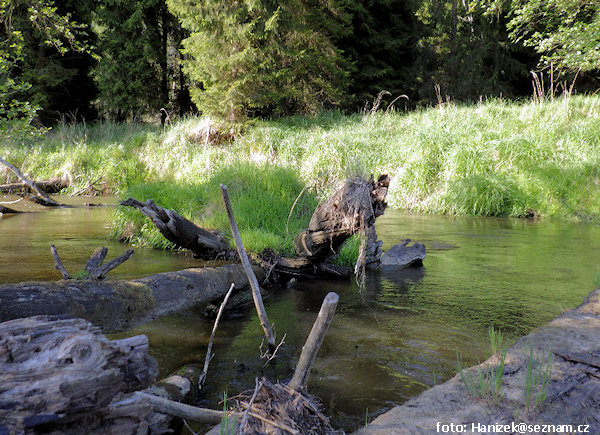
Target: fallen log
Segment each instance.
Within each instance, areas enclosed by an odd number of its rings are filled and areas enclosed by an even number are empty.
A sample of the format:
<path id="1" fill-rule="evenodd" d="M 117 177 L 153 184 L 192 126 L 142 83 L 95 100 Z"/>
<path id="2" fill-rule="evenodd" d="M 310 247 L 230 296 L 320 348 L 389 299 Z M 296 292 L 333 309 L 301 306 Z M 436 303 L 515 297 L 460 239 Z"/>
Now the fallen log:
<path id="1" fill-rule="evenodd" d="M 25 317 L 44 314 L 51 315 L 63 314 L 84 318 L 101 328 L 106 333 L 122 331 L 140 325 L 158 317 L 222 298 L 226 293 L 233 282 L 238 290 L 248 289 L 248 280 L 241 265 L 228 265 L 216 268 L 199 268 L 158 274 L 134 280 L 101 281 L 91 280 L 63 280 L 56 282 L 34 282 L 0 285 L 0 322 Z M 264 271 L 256 266 L 255 271 L 260 280 L 264 278 Z"/>
<path id="2" fill-rule="evenodd" d="M 37 181 L 32 181 L 33 184 L 40 190 L 46 193 L 58 193 L 63 189 L 69 186 L 68 180 L 61 178 L 56 178 L 56 179 Z M 30 189 L 30 186 L 24 182 L 19 183 L 14 183 L 0 184 L 0 192 L 10 193 L 15 192 L 22 192 Z"/>
<path id="3" fill-rule="evenodd" d="M 68 319 L 52 316 L 38 316 L 0 323 L 0 433 L 63 433 L 68 434 L 91 433 L 140 433 L 136 430 L 147 427 L 146 420 L 152 408 L 143 402 L 132 402 L 115 406 L 111 402 L 123 393 L 131 392 L 149 385 L 158 373 L 156 361 L 147 355 L 148 339 L 142 335 L 114 341 L 108 340 L 94 327 L 83 319 Z"/>
<path id="4" fill-rule="evenodd" d="M 36 196 L 32 198 L 38 203 L 42 205 L 47 206 L 59 207 L 64 205 L 57 202 L 52 199 L 46 194 L 39 189 L 35 184 L 21 173 L 16 167 L 9 163 L 4 159 L 0 158 L 0 162 L 12 171 L 18 177 L 26 184 L 29 186 L 32 192 Z"/>
<path id="5" fill-rule="evenodd" d="M 22 213 L 19 211 L 17 211 L 0 205 L 0 215 L 3 214 L 13 214 Z"/>
<path id="6" fill-rule="evenodd" d="M 209 260 L 220 258 L 221 259 L 232 259 L 236 258 L 235 251 L 230 248 L 229 241 L 224 235 L 217 231 L 210 231 L 197 226 L 193 223 L 178 214 L 173 210 L 165 209 L 157 205 L 150 199 L 145 202 L 142 202 L 132 198 L 126 200 L 121 202 L 121 205 L 134 207 L 151 219 L 164 237 L 180 248 L 189 249 L 196 257 Z"/>

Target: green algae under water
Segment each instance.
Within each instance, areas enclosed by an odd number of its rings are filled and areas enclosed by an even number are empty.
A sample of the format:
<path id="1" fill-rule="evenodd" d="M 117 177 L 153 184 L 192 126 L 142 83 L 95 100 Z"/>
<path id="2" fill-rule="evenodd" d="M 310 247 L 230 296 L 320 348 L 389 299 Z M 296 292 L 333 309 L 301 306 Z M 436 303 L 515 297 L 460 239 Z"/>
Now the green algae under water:
<path id="1" fill-rule="evenodd" d="M 291 377 L 297 359 L 324 297 L 330 291 L 338 292 L 340 299 L 335 317 L 318 356 L 309 381 L 309 391 L 320 398 L 335 427 L 351 430 L 364 424 L 365 413 L 372 417 L 453 376 L 456 372 L 456 350 L 462 354 L 466 364 L 485 359 L 487 328 L 494 324 L 511 342 L 548 321 L 564 310 L 577 306 L 594 286 L 594 276 L 600 261 L 600 226 L 565 222 L 437 216 L 389 211 L 377 221 L 377 232 L 386 250 L 406 237 L 426 244 L 427 255 L 422 268 L 370 273 L 362 293 L 354 283 L 328 280 L 301 282 L 296 288 L 276 290 L 266 301 L 266 309 L 279 337 L 287 335 L 276 360 L 265 367 L 259 356 L 261 329 L 256 315 L 250 311 L 245 316 L 221 321 L 213 348 L 214 354 L 200 405 L 218 408 L 224 390 L 230 397 L 243 390 L 254 388 L 254 377 L 266 376 L 273 381 L 286 381 Z M 90 253 L 99 245 L 108 246 L 110 259 L 128 248 L 106 238 L 111 208 L 69 209 L 0 218 L 0 283 L 57 278 L 48 244 L 54 243 L 65 260 L 66 269 L 82 268 Z M 163 318 L 117 336 L 147 334 L 151 344 L 151 353 L 159 362 L 163 376 L 187 364 L 203 364 L 212 321 L 191 310 Z M 112 274 L 113 278 L 133 277 L 202 265 L 188 256 L 146 249 L 136 249 L 136 254 Z"/>

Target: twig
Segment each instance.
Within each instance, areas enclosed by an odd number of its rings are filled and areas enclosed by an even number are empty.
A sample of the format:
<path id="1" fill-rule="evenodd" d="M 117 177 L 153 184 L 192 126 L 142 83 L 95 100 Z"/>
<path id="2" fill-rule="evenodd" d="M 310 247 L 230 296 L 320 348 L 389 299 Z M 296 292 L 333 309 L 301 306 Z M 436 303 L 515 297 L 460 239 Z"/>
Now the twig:
<path id="1" fill-rule="evenodd" d="M 286 234 L 289 234 L 288 225 L 289 225 L 289 221 L 291 217 L 293 211 L 295 207 L 301 196 L 304 192 L 309 186 L 304 186 L 300 193 L 299 193 L 292 206 L 288 215 L 288 217 L 286 223 Z"/>
<path id="2" fill-rule="evenodd" d="M 336 293 L 330 292 L 325 298 L 323 302 L 317 318 L 314 323 L 310 333 L 304 345 L 297 365 L 293 376 L 288 385 L 291 388 L 300 391 L 305 389 L 309 375 L 320 347 L 324 339 L 335 312 L 339 297 Z"/>
<path id="3" fill-rule="evenodd" d="M 212 358 L 211 352 L 214 339 L 218 324 L 219 321 L 225 306 L 234 288 L 234 283 L 232 283 L 219 308 L 218 313 L 215 320 L 211 334 L 208 345 L 203 371 L 199 378 L 198 383 L 198 388 L 201 389 L 205 381 L 207 375 L 209 364 Z"/>
<path id="4" fill-rule="evenodd" d="M 5 159 L 0 158 L 0 162 L 10 169 L 14 173 L 25 183 L 29 186 L 32 190 L 42 201 L 43 205 L 48 206 L 63 206 L 52 199 L 47 195 L 40 190 L 36 185 L 22 174 L 16 167 L 4 160 Z"/>
<path id="5" fill-rule="evenodd" d="M 192 429 L 189 424 L 188 424 L 186 419 L 182 419 L 184 424 L 188 430 L 189 430 L 192 435 L 200 435 Z"/>
<path id="6" fill-rule="evenodd" d="M 253 271 L 243 245 L 234 216 L 229 195 L 228 187 L 221 183 L 220 186 L 228 217 L 238 254 L 248 278 L 252 291 L 254 302 L 260 322 L 265 334 L 270 351 L 274 351 L 276 347 L 275 344 L 275 338 L 272 329 L 269 324 L 268 318 L 263 304 L 259 286 L 257 279 Z"/>
<path id="7" fill-rule="evenodd" d="M 267 364 L 275 358 L 277 352 L 281 346 L 285 343 L 285 339 L 287 335 L 287 333 L 284 333 L 284 335 L 282 338 L 282 339 L 270 356 L 267 360 L 263 366 L 264 367 L 266 367 Z M 261 357 L 263 357 L 262 354 Z M 266 355 L 263 356 L 266 357 Z"/>
<path id="8" fill-rule="evenodd" d="M 54 245 L 52 243 L 50 247 L 55 263 L 55 269 L 60 272 L 64 280 L 65 279 L 71 279 L 70 275 L 66 270 L 59 257 L 56 249 Z"/>
<path id="9" fill-rule="evenodd" d="M 270 420 L 258 414 L 253 412 L 249 412 L 249 416 L 250 415 L 268 424 L 270 424 L 285 431 L 295 435 L 299 434 L 300 432 L 282 423 L 279 423 L 272 420 Z"/>
<path id="10" fill-rule="evenodd" d="M 257 396 L 258 392 L 262 386 L 263 384 L 261 380 L 259 383 L 258 378 L 255 378 L 255 384 L 256 384 L 254 392 L 252 397 L 249 403 L 248 403 L 246 411 L 245 411 L 240 425 L 239 428 L 240 433 L 243 433 L 243 429 L 247 422 L 249 416 L 250 410 Z"/>
<path id="11" fill-rule="evenodd" d="M 134 249 L 130 249 L 118 257 L 110 261 L 104 265 L 96 269 L 90 273 L 90 277 L 94 279 L 98 279 L 100 280 L 105 278 L 107 273 L 121 264 L 131 257 L 134 253 Z"/>

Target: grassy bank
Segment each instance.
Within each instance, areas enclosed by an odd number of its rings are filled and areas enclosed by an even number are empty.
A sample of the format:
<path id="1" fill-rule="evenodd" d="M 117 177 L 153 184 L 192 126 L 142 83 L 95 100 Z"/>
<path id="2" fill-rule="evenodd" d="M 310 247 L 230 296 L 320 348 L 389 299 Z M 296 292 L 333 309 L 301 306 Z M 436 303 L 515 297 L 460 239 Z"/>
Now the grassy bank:
<path id="1" fill-rule="evenodd" d="M 316 203 L 331 192 L 336 182 L 350 175 L 386 172 L 393 177 L 388 199 L 391 207 L 423 212 L 492 216 L 518 216 L 533 215 L 600 222 L 600 97 L 565 97 L 541 104 L 490 101 L 474 106 L 448 105 L 406 113 L 382 113 L 348 116 L 329 111 L 315 118 L 295 117 L 272 121 L 259 121 L 249 126 L 231 142 L 219 145 L 204 145 L 201 129 L 203 120 L 195 118 L 184 119 L 163 129 L 156 126 L 129 124 L 66 125 L 57 127 L 40 143 L 24 146 L 0 145 L 0 154 L 38 179 L 59 175 L 74 180 L 74 191 L 101 177 L 114 192 L 144 200 L 152 197 L 158 204 L 175 210 L 204 226 L 228 230 L 217 184 L 228 183 L 244 241 L 252 251 L 269 246 L 284 252 L 291 252 L 293 235 L 306 225 Z M 164 247 L 168 246 L 149 223 L 133 210 L 119 210 L 114 221 L 115 234 L 125 235 L 136 243 Z M 293 202 L 303 192 L 291 215 L 287 233 L 286 224 Z"/>

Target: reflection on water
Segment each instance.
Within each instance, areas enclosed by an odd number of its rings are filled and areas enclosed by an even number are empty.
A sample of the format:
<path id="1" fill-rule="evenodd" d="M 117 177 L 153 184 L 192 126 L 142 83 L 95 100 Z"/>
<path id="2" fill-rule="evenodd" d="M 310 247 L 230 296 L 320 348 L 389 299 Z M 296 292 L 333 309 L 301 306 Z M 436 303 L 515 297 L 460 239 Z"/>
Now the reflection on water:
<path id="1" fill-rule="evenodd" d="M 107 261 L 123 253 L 131 247 L 107 238 L 110 231 L 108 224 L 118 199 L 102 197 L 102 202 L 108 207 L 86 207 L 49 209 L 26 202 L 21 202 L 8 206 L 14 209 L 33 212 L 11 215 L 0 215 L 0 283 L 60 279 L 60 273 L 54 270 L 54 261 L 50 251 L 50 245 L 54 243 L 65 267 L 69 272 L 74 273 L 83 270 L 87 261 L 94 250 L 105 245 L 108 249 Z M 166 271 L 198 266 L 203 263 L 181 255 L 145 248 L 135 248 L 135 255 L 116 269 L 110 272 L 109 277 L 114 279 L 140 277 Z M 80 197 L 59 197 L 60 202 L 75 205 L 81 205 L 87 201 L 98 203 L 101 199 Z M 0 195 L 0 202 L 13 201 L 19 197 Z"/>
<path id="2" fill-rule="evenodd" d="M 309 391 L 320 397 L 335 426 L 353 430 L 364 423 L 366 410 L 371 417 L 454 375 L 456 371 L 456 351 L 460 352 L 467 364 L 485 358 L 487 327 L 494 324 L 512 341 L 545 323 L 565 309 L 577 306 L 592 288 L 595 271 L 600 262 L 600 226 L 547 221 L 535 222 L 505 219 L 464 218 L 389 212 L 378 220 L 377 230 L 386 250 L 406 237 L 426 244 L 428 254 L 422 269 L 388 270 L 369 275 L 362 295 L 353 283 L 338 281 L 303 281 L 297 288 L 277 290 L 266 302 L 266 308 L 279 336 L 287 335 L 276 362 L 265 367 L 258 356 L 262 332 L 258 319 L 251 312 L 244 318 L 221 321 L 213 349 L 216 355 L 211 363 L 201 405 L 215 407 L 226 389 L 230 395 L 254 387 L 255 376 L 266 376 L 272 380 L 288 380 L 323 299 L 330 290 L 341 295 L 338 308 L 309 380 Z M 126 250 L 126 246 L 107 242 L 105 224 L 109 211 L 73 209 L 46 213 L 50 218 L 46 224 L 27 216 L 0 220 L 0 242 L 3 247 L 0 257 L 0 281 L 20 281 L 34 269 L 53 269 L 48 247 L 53 242 L 77 266 L 83 265 L 96 245 L 105 244 L 115 256 Z M 150 337 L 152 354 L 159 360 L 162 374 L 167 374 L 188 363 L 202 364 L 212 324 L 194 310 L 158 320 L 122 335 L 145 333 Z M 189 262 L 182 256 L 148 250 L 136 250 L 137 264 L 116 271 L 123 276 L 130 274 L 137 276 L 185 267 Z M 15 218 L 25 220 L 9 225 Z"/>

